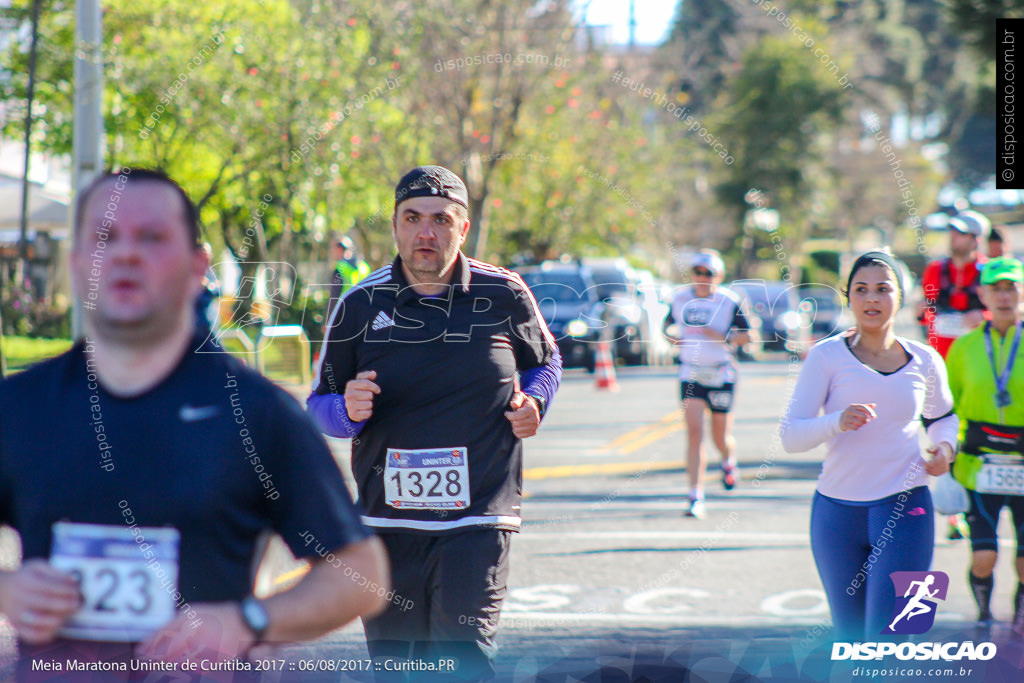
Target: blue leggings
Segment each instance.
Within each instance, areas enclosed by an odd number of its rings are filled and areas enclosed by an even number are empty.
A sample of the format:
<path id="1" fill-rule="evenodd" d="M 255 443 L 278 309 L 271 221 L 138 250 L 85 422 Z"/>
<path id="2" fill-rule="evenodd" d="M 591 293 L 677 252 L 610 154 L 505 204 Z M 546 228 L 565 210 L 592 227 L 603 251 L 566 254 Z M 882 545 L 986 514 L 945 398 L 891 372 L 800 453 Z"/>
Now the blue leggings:
<path id="1" fill-rule="evenodd" d="M 811 542 L 814 559 L 829 602 L 834 628 L 834 636 L 837 641 L 876 641 L 885 639 L 879 635 L 892 619 L 895 605 L 895 589 L 889 575 L 896 571 L 927 571 L 931 564 L 934 546 L 934 525 L 932 501 L 928 487 L 922 486 L 880 500 L 864 502 L 841 501 L 815 492 L 811 512 Z"/>

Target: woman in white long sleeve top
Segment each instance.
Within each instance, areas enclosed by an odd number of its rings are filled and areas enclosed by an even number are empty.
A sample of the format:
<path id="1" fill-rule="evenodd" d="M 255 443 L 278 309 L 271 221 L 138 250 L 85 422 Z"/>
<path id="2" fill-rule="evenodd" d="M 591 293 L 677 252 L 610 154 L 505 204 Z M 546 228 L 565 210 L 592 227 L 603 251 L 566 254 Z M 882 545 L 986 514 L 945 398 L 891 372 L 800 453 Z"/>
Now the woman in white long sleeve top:
<path id="1" fill-rule="evenodd" d="M 934 541 L 933 510 L 925 474 L 938 475 L 948 471 L 954 455 L 958 424 L 942 358 L 933 349 L 919 342 L 894 336 L 894 315 L 902 303 L 903 291 L 897 268 L 889 253 L 869 252 L 856 259 L 847 282 L 847 295 L 857 328 L 818 343 L 807 356 L 781 428 L 783 447 L 789 452 L 803 452 L 825 442 L 827 449 L 811 510 L 811 540 L 813 555 L 830 604 L 836 640 L 879 640 L 881 632 L 891 633 L 895 596 L 891 571 L 928 571 L 932 560 Z M 925 425 L 931 445 L 923 458 L 918 440 L 921 422 Z"/>

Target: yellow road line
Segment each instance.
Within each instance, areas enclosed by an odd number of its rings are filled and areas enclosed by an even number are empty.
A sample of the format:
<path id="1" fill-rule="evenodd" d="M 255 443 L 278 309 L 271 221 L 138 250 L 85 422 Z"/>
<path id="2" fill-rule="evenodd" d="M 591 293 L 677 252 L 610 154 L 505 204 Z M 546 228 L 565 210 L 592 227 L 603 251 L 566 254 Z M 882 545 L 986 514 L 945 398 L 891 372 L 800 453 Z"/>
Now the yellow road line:
<path id="1" fill-rule="evenodd" d="M 663 462 L 649 462 L 609 463 L 578 465 L 570 465 L 530 468 L 523 471 L 524 480 L 538 480 L 542 479 L 599 474 L 618 474 L 681 468 L 683 462 Z"/>
<path id="2" fill-rule="evenodd" d="M 665 424 L 680 420 L 680 415 L 679 411 L 675 411 L 662 417 L 656 422 L 648 424 L 630 431 L 616 438 L 604 446 L 599 450 L 606 451 L 619 449 L 623 445 L 634 439 L 642 437 L 647 432 L 661 428 Z"/>
<path id="3" fill-rule="evenodd" d="M 619 451 L 624 454 L 628 454 L 634 452 L 675 432 L 682 431 L 684 428 L 682 422 L 668 425 L 656 431 L 650 432 L 632 442 L 627 445 L 620 447 Z"/>
<path id="4" fill-rule="evenodd" d="M 599 474 L 619 474 L 640 472 L 650 470 L 661 470 L 674 469 L 682 466 L 682 462 L 641 462 L 582 464 L 529 468 L 524 470 L 524 480 L 531 480 Z M 624 455 L 632 453 L 669 435 L 684 429 L 680 411 L 673 411 L 656 421 L 634 429 L 614 439 L 600 448 L 601 452 L 617 451 Z"/>

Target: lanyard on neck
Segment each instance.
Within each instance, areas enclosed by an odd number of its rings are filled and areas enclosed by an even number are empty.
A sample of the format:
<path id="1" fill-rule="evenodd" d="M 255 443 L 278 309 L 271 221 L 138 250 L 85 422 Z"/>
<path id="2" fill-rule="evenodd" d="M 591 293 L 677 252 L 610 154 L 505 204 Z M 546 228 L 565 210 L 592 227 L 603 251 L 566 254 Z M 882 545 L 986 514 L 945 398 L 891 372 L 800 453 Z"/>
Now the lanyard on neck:
<path id="1" fill-rule="evenodd" d="M 1010 398 L 1007 389 L 1021 339 L 1024 323 L 1018 321 L 1014 327 L 1015 333 L 1008 357 L 1001 373 L 997 370 L 991 334 L 991 320 L 985 324 L 985 335 L 986 349 L 995 380 L 997 392 L 997 403 L 1001 408 L 1010 404 Z"/>

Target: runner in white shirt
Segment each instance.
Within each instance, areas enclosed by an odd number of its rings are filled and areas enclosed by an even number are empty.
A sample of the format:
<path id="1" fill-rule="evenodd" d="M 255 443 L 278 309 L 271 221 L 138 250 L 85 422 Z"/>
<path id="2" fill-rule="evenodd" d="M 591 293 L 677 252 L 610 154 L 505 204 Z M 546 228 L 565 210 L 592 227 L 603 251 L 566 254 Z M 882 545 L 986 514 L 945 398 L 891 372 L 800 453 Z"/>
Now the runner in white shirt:
<path id="1" fill-rule="evenodd" d="M 735 349 L 750 341 L 749 325 L 741 310 L 741 300 L 734 292 L 719 287 L 724 274 L 724 263 L 715 250 L 703 250 L 696 253 L 692 262 L 693 284 L 681 288 L 674 298 L 671 313 L 677 329 L 675 341 L 679 344 L 681 396 L 688 435 L 687 466 L 691 487 L 687 516 L 704 518 L 704 483 L 706 467 L 706 456 L 703 444 L 704 411 L 710 411 L 713 441 L 722 458 L 723 484 L 728 491 L 735 486 L 739 474 L 734 454 L 735 440 L 732 435 L 732 405 L 736 378 Z"/>
<path id="2" fill-rule="evenodd" d="M 932 503 L 925 474 L 937 476 L 949 470 L 959 429 L 942 357 L 926 344 L 894 336 L 893 325 L 896 311 L 902 303 L 903 291 L 894 260 L 885 252 L 867 252 L 854 263 L 846 290 L 856 322 L 856 329 L 818 343 L 807 356 L 781 428 L 782 444 L 788 452 L 804 452 L 825 442 L 827 449 L 811 510 L 811 547 L 827 595 L 837 640 L 876 640 L 894 617 L 895 596 L 889 574 L 895 571 L 928 571 L 932 560 L 935 532 Z M 919 445 L 919 424 L 924 423 L 931 444 L 924 458 Z"/>

